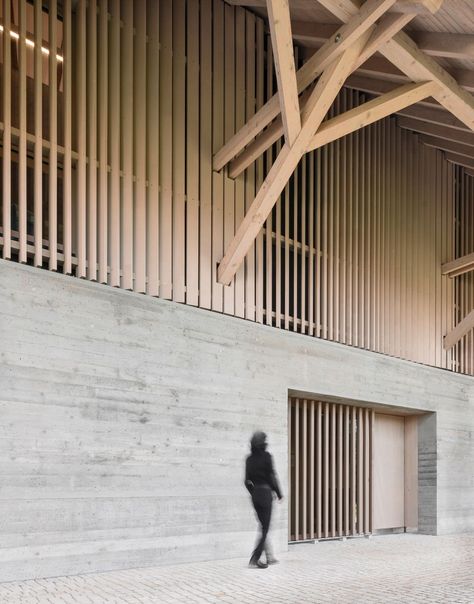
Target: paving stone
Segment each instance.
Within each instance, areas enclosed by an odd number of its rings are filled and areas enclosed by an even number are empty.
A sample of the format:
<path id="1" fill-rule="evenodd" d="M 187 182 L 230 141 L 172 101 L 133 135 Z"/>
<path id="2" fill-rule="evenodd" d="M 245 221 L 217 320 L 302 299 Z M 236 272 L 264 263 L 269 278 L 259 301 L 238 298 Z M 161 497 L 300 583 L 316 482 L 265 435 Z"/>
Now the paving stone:
<path id="1" fill-rule="evenodd" d="M 428 536 L 399 534 L 377 537 L 371 540 L 357 539 L 291 546 L 288 552 L 280 555 L 280 563 L 263 570 L 247 569 L 246 560 L 239 559 L 99 573 L 80 576 L 33 580 L 0 584 L 0 604 L 276 604 L 448 604 L 474 604 L 474 535 L 432 537 Z"/>

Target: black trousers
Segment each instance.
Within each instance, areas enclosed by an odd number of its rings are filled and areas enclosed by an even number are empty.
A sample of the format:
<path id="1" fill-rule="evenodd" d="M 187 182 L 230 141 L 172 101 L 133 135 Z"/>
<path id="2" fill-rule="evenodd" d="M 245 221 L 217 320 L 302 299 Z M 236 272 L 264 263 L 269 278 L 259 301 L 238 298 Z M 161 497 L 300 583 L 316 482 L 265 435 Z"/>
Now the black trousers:
<path id="1" fill-rule="evenodd" d="M 256 486 L 252 494 L 252 502 L 260 524 L 261 534 L 256 547 L 251 556 L 251 562 L 257 562 L 260 558 L 265 548 L 265 543 L 268 533 L 270 525 L 272 508 L 272 503 L 273 497 L 271 488 L 266 486 Z"/>

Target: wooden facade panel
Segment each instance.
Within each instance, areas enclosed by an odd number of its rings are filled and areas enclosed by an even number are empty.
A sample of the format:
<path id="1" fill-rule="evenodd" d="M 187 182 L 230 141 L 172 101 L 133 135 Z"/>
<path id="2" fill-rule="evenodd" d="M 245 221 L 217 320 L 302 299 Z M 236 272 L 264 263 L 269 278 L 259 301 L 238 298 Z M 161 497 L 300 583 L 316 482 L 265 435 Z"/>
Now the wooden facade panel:
<path id="1" fill-rule="evenodd" d="M 48 17 L 39 2 L 13 1 L 13 17 L 30 10 L 36 42 L 48 35 L 58 52 L 43 56 L 38 45 L 25 45 L 26 29 L 19 43 L 19 62 L 13 61 L 7 35 L 3 35 L 1 247 L 3 257 L 28 262 L 81 277 L 229 314 L 277 327 L 466 373 L 473 373 L 473 334 L 467 334 L 454 350 L 444 351 L 442 337 L 472 309 L 474 293 L 472 272 L 452 280 L 441 274 L 441 265 L 473 250 L 473 177 L 446 161 L 442 153 L 423 145 L 418 135 L 397 126 L 396 118 L 388 118 L 306 155 L 293 174 L 229 288 L 217 283 L 216 268 L 281 147 L 280 139 L 236 179 L 212 170 L 212 156 L 277 89 L 270 38 L 260 17 L 219 0 L 125 2 L 121 0 L 65 1 L 60 10 L 52 0 Z M 332 116 L 364 103 L 364 94 L 344 88 L 331 109 Z M 2 2 L 4 34 L 9 32 L 11 2 Z M 336 483 L 346 471 L 344 460 L 338 460 Z M 303 63 L 295 52 L 297 67 Z"/>
<path id="2" fill-rule="evenodd" d="M 339 538 L 349 535 L 368 534 L 373 531 L 373 430 L 374 411 L 368 409 L 306 399 L 290 398 L 288 412 L 289 456 L 289 541 Z"/>

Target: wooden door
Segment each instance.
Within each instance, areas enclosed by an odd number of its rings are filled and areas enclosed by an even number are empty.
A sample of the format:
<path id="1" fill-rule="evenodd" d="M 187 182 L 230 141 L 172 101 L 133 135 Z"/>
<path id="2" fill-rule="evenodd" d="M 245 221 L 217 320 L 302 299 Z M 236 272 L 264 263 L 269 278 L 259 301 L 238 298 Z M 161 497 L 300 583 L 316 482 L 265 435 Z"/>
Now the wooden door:
<path id="1" fill-rule="evenodd" d="M 405 417 L 381 414 L 375 413 L 373 441 L 374 447 L 373 453 L 374 473 L 374 529 L 388 529 L 405 527 Z"/>

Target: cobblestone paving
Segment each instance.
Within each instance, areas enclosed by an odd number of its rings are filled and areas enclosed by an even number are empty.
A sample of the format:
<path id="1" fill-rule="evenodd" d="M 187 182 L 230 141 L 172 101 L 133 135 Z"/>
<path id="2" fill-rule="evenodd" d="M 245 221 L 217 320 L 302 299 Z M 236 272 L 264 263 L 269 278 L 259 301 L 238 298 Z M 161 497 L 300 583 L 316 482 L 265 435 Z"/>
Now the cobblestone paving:
<path id="1" fill-rule="evenodd" d="M 288 553 L 280 555 L 280 563 L 265 570 L 254 570 L 246 568 L 246 560 L 238 559 L 92 574 L 80 576 L 0 584 L 0 602 L 11 604 L 87 604 L 114 603 L 139 604 L 143 603 L 164 604 L 282 604 L 355 603 L 360 604 L 397 603 L 474 603 L 474 535 L 438 537 L 410 535 L 391 535 L 371 538 L 291 546 Z"/>

